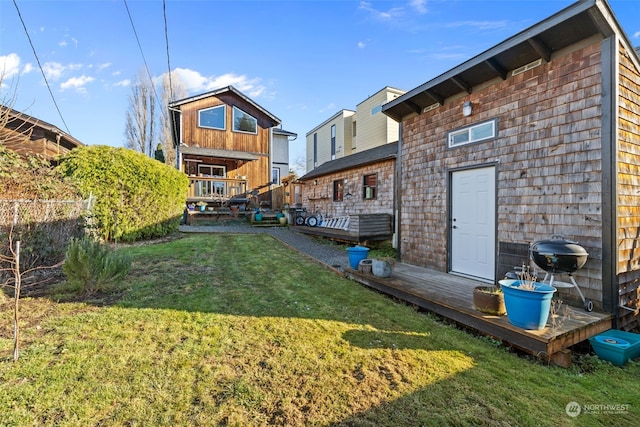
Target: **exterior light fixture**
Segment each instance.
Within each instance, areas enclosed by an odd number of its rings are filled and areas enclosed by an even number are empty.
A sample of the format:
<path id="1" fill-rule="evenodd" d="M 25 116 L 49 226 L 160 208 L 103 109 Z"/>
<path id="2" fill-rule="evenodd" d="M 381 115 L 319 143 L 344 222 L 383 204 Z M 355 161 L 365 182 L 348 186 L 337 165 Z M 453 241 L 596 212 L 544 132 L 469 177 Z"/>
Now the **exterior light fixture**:
<path id="1" fill-rule="evenodd" d="M 469 101 L 467 101 L 463 103 L 462 111 L 464 116 L 466 117 L 471 115 L 473 111 L 473 104 Z"/>

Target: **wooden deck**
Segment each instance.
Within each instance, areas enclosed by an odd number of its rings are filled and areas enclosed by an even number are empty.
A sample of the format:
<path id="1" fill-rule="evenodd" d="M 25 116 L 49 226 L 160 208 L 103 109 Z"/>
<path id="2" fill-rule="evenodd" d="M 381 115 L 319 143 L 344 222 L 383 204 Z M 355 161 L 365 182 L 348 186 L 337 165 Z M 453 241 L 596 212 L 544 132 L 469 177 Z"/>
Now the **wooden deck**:
<path id="1" fill-rule="evenodd" d="M 459 324 L 502 341 L 506 344 L 519 349 L 549 362 L 566 367 L 571 364 L 571 354 L 570 347 L 600 333 L 612 329 L 612 315 L 594 312 L 590 312 L 563 304 L 561 311 L 563 315 L 551 316 L 545 329 L 539 331 L 522 329 L 511 325 L 506 316 L 498 316 L 486 315 L 474 309 L 473 302 L 473 288 L 487 284 L 463 277 L 409 265 L 397 263 L 390 278 L 385 279 L 350 269 L 346 269 L 345 275 L 351 279 L 382 292 L 411 303 L 454 321 Z"/>

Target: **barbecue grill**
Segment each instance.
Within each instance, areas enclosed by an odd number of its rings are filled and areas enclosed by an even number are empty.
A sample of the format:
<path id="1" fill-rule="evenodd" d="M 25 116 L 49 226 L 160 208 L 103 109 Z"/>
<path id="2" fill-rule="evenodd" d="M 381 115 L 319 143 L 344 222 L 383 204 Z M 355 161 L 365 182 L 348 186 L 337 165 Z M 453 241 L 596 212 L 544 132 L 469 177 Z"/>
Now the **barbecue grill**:
<path id="1" fill-rule="evenodd" d="M 589 312 L 593 310 L 593 304 L 591 300 L 585 298 L 572 275 L 576 271 L 583 267 L 587 261 L 588 255 L 585 249 L 576 242 L 565 240 L 564 236 L 558 235 L 553 235 L 550 239 L 537 241 L 532 244 L 530 248 L 530 255 L 535 264 L 546 272 L 543 283 L 549 278 L 549 285 L 557 287 L 575 287 L 583 302 L 585 310 Z M 555 281 L 555 274 L 565 274 L 569 276 L 571 283 Z"/>

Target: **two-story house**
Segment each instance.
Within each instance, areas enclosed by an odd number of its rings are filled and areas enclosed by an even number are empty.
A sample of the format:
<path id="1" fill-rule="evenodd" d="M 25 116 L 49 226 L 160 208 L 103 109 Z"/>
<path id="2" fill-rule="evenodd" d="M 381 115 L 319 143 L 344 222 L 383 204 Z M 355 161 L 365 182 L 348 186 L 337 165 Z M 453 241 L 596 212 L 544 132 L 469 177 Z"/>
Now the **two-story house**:
<path id="1" fill-rule="evenodd" d="M 335 114 L 314 128 L 306 134 L 306 170 L 309 172 L 326 162 L 360 152 L 398 140 L 399 127 L 398 123 L 382 113 L 382 105 L 405 93 L 404 91 L 390 87 L 385 87 L 358 104 L 355 110 L 344 109 Z"/>
<path id="2" fill-rule="evenodd" d="M 271 206 L 271 187 L 278 184 L 283 171 L 288 171 L 288 138 L 296 135 L 275 126 L 282 124 L 280 120 L 234 87 L 230 86 L 182 99 L 169 104 L 176 157 L 176 167 L 189 176 L 191 182 L 187 197 L 187 204 L 202 201 L 214 206 L 229 205 L 245 205 L 251 202 L 265 206 Z"/>

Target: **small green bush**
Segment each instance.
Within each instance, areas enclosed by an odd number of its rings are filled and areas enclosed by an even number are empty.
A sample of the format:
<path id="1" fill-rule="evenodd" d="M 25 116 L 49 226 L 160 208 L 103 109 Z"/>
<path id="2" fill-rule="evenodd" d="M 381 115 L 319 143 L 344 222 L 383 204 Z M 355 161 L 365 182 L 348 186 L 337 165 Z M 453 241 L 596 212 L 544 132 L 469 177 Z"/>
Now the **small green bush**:
<path id="1" fill-rule="evenodd" d="M 70 284 L 76 287 L 83 293 L 89 295 L 98 292 L 107 292 L 114 283 L 127 275 L 131 266 L 131 259 L 121 253 L 112 251 L 107 245 L 88 238 L 72 239 L 66 253 L 66 258 L 63 266 L 63 270 Z"/>

